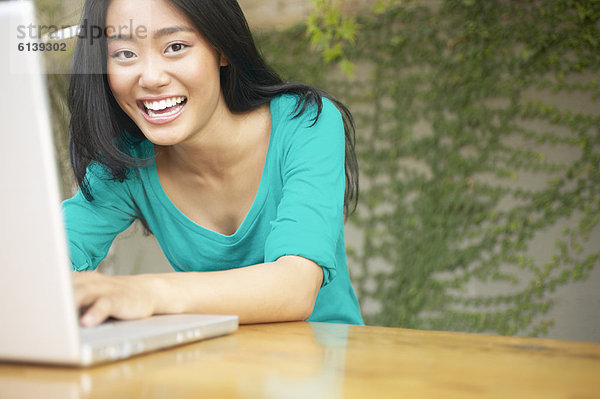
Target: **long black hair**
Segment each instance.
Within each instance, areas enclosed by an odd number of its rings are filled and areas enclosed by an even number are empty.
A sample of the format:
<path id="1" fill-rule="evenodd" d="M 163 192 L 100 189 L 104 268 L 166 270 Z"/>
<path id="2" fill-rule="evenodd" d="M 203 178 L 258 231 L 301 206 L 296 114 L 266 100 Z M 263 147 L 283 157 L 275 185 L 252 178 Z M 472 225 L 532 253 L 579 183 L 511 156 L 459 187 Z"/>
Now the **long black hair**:
<path id="1" fill-rule="evenodd" d="M 85 177 L 87 166 L 94 160 L 109 168 L 113 179 L 122 181 L 126 178 L 128 169 L 146 165 L 153 160 L 133 158 L 123 147 L 133 140 L 144 140 L 144 135 L 117 103 L 109 87 L 106 68 L 107 63 L 106 34 L 97 34 L 106 31 L 106 13 L 111 0 L 86 0 L 82 16 L 82 27 L 76 46 L 68 96 L 68 102 L 71 113 L 70 130 L 70 159 L 77 182 L 86 199 L 94 200 Z M 220 71 L 221 89 L 227 106 L 233 112 L 244 112 L 258 108 L 280 94 L 296 94 L 298 98 L 295 116 L 299 116 L 310 106 L 317 106 L 316 121 L 322 111 L 322 97 L 328 98 L 336 105 L 342 116 L 345 132 L 345 179 L 344 216 L 348 216 L 355 207 L 358 199 L 358 165 L 355 153 L 355 127 L 351 113 L 344 105 L 325 92 L 309 85 L 284 81 L 265 63 L 256 46 L 244 15 L 236 0 L 169 0 L 188 17 L 203 36 L 229 62 Z"/>

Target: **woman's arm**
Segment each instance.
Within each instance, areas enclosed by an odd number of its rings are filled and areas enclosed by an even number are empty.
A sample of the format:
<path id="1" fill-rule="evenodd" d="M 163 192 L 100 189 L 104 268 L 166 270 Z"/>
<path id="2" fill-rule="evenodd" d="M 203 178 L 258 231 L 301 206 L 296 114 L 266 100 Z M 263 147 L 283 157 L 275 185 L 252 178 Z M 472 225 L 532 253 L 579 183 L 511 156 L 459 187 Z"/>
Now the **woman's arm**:
<path id="1" fill-rule="evenodd" d="M 188 313 L 221 314 L 237 314 L 241 324 L 268 322 L 304 320 L 311 315 L 317 295 L 323 279 L 322 268 L 310 260 L 297 256 L 284 256 L 275 261 L 236 269 L 213 272 L 195 272 L 133 275 L 129 276 L 109 276 L 94 272 L 74 273 L 75 296 L 79 309 L 85 309 L 80 322 L 85 326 L 95 326 L 110 317 L 122 319 L 133 319 L 146 317 L 155 314 Z"/>
<path id="2" fill-rule="evenodd" d="M 89 183 L 90 191 L 95 198 L 91 201 L 86 200 L 81 189 L 71 198 L 66 200 L 62 203 L 72 265 L 73 270 L 94 270 L 106 256 L 115 237 L 130 226 L 140 216 L 127 183 L 110 179 L 109 173 L 105 167 L 93 162 L 88 168 L 86 179 Z"/>

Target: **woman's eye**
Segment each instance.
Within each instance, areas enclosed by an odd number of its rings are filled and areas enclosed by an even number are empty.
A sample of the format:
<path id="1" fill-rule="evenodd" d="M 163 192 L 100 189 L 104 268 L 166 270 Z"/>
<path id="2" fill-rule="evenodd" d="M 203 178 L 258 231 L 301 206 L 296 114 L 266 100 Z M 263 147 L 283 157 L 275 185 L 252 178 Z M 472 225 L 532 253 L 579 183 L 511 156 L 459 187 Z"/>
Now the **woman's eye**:
<path id="1" fill-rule="evenodd" d="M 183 51 L 187 46 L 187 45 L 180 43 L 174 43 L 170 45 L 169 45 L 166 50 L 166 53 L 177 53 Z"/>
<path id="2" fill-rule="evenodd" d="M 124 50 L 113 53 L 112 57 L 120 61 L 127 61 L 135 58 L 136 56 L 137 55 L 133 52 L 128 50 Z"/>

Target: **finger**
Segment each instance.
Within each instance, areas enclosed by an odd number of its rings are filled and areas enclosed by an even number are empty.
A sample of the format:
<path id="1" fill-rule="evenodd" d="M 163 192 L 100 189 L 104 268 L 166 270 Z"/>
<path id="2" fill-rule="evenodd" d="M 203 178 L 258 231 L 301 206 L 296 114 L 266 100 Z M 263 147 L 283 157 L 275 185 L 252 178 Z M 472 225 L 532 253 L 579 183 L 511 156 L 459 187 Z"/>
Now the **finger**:
<path id="1" fill-rule="evenodd" d="M 112 307 L 112 301 L 106 297 L 100 297 L 87 309 L 83 315 L 80 320 L 81 324 L 86 327 L 93 327 L 98 325 L 107 319 L 111 315 Z"/>
<path id="2" fill-rule="evenodd" d="M 80 288 L 75 289 L 74 293 L 75 301 L 77 309 L 82 310 L 80 309 L 88 307 L 91 305 L 97 300 L 100 295 L 101 294 L 83 287 L 78 287 Z"/>
<path id="3" fill-rule="evenodd" d="M 77 308 L 80 309 L 88 306 L 92 304 L 102 292 L 102 285 L 98 280 L 98 273 L 88 272 L 74 272 L 72 282 L 74 297 Z"/>

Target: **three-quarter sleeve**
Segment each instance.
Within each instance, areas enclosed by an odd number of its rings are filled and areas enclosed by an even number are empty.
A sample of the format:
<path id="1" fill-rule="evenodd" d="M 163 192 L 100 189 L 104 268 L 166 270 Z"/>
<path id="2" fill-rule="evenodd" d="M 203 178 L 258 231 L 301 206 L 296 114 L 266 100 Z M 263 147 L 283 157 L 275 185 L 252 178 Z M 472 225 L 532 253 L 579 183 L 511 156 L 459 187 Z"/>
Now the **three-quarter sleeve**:
<path id="1" fill-rule="evenodd" d="M 87 170 L 86 177 L 94 199 L 89 202 L 80 190 L 71 198 L 62 203 L 73 271 L 94 270 L 105 257 L 115 237 L 129 226 L 137 217 L 137 212 L 126 183 L 109 179 L 106 171 L 99 164 L 91 164 Z"/>
<path id="2" fill-rule="evenodd" d="M 336 277 L 336 249 L 343 230 L 343 210 L 345 179 L 344 167 L 345 149 L 344 128 L 340 112 L 330 101 L 323 99 L 323 109 L 317 121 L 313 126 L 315 110 L 308 110 L 299 117 L 288 120 L 283 132 L 274 132 L 282 135 L 284 148 L 280 162 L 282 182 L 282 197 L 277 210 L 276 219 L 271 222 L 271 230 L 265 243 L 265 262 L 271 262 L 285 255 L 297 255 L 313 261 L 323 268 L 323 286 L 328 284 Z"/>

